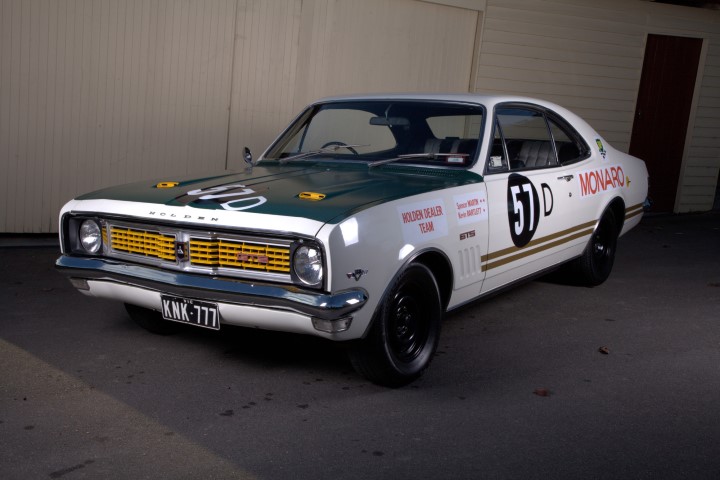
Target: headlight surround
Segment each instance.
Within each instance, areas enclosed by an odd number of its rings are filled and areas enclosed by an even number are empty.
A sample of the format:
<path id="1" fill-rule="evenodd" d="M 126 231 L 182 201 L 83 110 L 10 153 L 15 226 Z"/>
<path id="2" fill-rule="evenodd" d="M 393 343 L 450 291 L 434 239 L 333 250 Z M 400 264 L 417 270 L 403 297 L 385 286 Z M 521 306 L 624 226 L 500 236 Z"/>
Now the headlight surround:
<path id="1" fill-rule="evenodd" d="M 321 286 L 324 276 L 324 272 L 322 252 L 319 246 L 311 243 L 304 243 L 297 246 L 294 251 L 292 264 L 293 266 L 293 277 L 303 284 L 308 286 L 317 287 Z"/>
<path id="2" fill-rule="evenodd" d="M 78 238 L 80 246 L 88 253 L 95 254 L 99 252 L 102 246 L 102 235 L 101 228 L 97 221 L 90 219 L 82 221 L 78 231 Z"/>

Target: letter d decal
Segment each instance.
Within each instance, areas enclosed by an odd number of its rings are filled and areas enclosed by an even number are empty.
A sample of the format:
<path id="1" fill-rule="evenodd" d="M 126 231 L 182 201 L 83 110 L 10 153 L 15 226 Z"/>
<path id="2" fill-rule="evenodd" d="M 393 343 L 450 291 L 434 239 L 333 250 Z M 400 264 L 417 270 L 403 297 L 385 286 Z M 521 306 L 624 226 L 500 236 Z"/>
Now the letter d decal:
<path id="1" fill-rule="evenodd" d="M 554 198 L 552 192 L 550 188 L 546 183 L 542 183 L 541 188 L 543 196 L 544 211 L 544 215 L 549 216 L 552 212 L 554 204 Z M 548 196 L 549 198 L 549 208 L 548 205 Z"/>

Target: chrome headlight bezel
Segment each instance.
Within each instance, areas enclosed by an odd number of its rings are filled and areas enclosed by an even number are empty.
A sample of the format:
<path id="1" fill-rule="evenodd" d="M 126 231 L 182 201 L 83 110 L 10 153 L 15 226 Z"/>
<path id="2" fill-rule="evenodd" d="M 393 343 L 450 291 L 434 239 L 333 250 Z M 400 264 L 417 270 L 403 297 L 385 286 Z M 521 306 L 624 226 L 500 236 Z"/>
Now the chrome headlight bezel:
<path id="1" fill-rule="evenodd" d="M 302 286 L 314 288 L 322 288 L 325 278 L 325 263 L 323 250 L 316 242 L 300 241 L 293 245 L 291 257 L 291 276 L 294 283 Z"/>
<path id="2" fill-rule="evenodd" d="M 103 235 L 104 223 L 100 218 L 88 216 L 79 216 L 75 217 L 66 217 L 66 221 L 63 224 L 65 251 L 70 253 L 79 255 L 98 256 L 103 255 L 105 247 Z M 87 243 L 91 236 L 95 234 L 95 243 Z"/>

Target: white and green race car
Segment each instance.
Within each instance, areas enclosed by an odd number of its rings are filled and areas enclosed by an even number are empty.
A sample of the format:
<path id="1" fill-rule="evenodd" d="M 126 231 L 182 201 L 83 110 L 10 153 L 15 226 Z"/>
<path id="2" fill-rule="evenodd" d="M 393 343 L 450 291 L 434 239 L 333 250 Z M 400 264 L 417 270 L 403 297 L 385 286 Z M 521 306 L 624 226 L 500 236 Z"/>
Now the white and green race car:
<path id="1" fill-rule="evenodd" d="M 647 193 L 647 171 L 644 162 L 612 148 L 589 124 L 560 106 L 539 100 L 511 96 L 405 95 L 333 97 L 308 106 L 255 162 L 247 150 L 245 170 L 200 178 L 167 177 L 95 191 L 68 202 L 60 213 L 61 254 L 56 266 L 83 294 L 122 301 L 133 320 L 154 333 L 170 333 L 183 323 L 213 329 L 234 325 L 307 334 L 347 343 L 350 359 L 357 371 L 379 385 L 400 386 L 415 380 L 428 367 L 437 347 L 444 312 L 562 265 L 579 284 L 598 285 L 610 276 L 618 237 L 639 223 Z"/>

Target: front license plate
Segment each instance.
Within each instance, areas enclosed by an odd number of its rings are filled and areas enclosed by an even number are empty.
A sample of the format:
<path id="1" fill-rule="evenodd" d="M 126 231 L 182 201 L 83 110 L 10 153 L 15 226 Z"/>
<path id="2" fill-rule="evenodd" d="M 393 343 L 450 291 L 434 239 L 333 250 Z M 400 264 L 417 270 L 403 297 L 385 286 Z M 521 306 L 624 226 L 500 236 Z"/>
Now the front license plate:
<path id="1" fill-rule="evenodd" d="M 171 296 L 167 295 L 161 295 L 162 309 L 162 316 L 167 320 L 191 324 L 198 326 L 217 330 L 220 328 L 219 315 L 217 304 L 197 300 Z"/>

